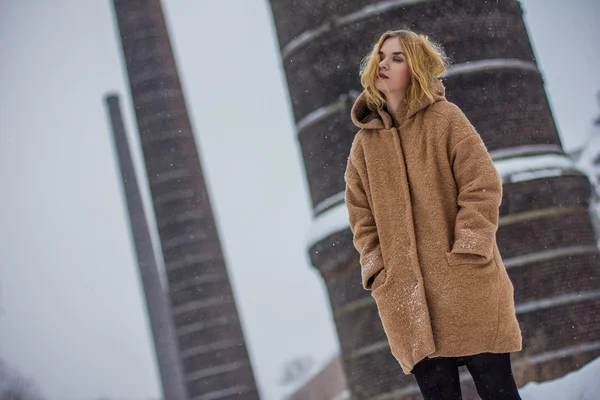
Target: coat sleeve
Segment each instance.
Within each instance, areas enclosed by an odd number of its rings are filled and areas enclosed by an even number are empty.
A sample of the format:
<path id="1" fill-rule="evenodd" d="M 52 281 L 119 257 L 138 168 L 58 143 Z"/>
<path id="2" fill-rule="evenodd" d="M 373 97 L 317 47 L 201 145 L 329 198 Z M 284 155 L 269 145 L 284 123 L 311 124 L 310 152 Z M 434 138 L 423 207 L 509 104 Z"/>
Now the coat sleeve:
<path id="1" fill-rule="evenodd" d="M 346 187 L 345 190 L 345 201 L 349 216 L 350 227 L 353 234 L 353 243 L 360 255 L 361 273 L 362 284 L 364 289 L 371 290 L 373 281 L 378 272 L 383 269 L 383 260 L 377 228 L 364 185 L 364 180 L 367 176 L 362 176 L 350 156 L 348 160 L 347 168 L 345 174 Z"/>
<path id="2" fill-rule="evenodd" d="M 458 141 L 452 146 L 450 156 L 454 178 L 457 186 L 457 202 L 459 207 L 456 218 L 454 230 L 454 240 L 451 251 L 447 255 L 449 264 L 454 265 L 465 263 L 482 263 L 489 262 L 493 257 L 493 252 L 496 242 L 496 233 L 498 228 L 499 210 L 502 199 L 502 182 L 499 174 L 480 136 L 463 114 L 459 120 L 452 129 L 457 131 L 451 133 L 454 137 L 458 137 Z"/>

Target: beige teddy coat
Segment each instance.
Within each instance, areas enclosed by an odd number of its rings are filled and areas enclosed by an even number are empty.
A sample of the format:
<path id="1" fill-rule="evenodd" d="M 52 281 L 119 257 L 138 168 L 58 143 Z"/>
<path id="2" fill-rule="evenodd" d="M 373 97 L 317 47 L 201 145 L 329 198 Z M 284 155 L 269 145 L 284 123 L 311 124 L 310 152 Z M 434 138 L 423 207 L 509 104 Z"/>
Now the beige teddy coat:
<path id="1" fill-rule="evenodd" d="M 402 104 L 396 114 L 397 125 L 384 109 L 373 112 L 368 109 L 364 91 L 357 99 L 352 109 L 352 120 L 360 129 L 354 138 L 347 165 L 345 199 L 355 246 L 359 253 L 363 287 L 372 292 L 393 355 L 400 364 L 404 373 L 409 374 L 417 362 L 426 357 L 466 356 L 485 352 L 498 353 L 519 351 L 522 347 L 521 331 L 515 314 L 513 286 L 508 276 L 496 243 L 496 236 L 502 192 L 501 179 L 480 136 L 459 108 L 445 99 L 445 89 L 439 78 L 432 81 L 433 103 L 424 97 L 413 107 Z"/>

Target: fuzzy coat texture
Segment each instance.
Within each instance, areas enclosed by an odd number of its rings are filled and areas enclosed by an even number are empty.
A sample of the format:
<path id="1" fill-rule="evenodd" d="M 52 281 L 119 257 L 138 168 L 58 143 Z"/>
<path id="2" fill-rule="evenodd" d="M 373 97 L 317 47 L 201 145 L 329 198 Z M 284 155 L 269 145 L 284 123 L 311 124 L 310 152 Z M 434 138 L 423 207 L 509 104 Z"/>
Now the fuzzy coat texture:
<path id="1" fill-rule="evenodd" d="M 438 78 L 432 82 L 433 103 L 425 97 L 412 107 L 402 104 L 396 114 L 396 124 L 385 110 L 368 110 L 364 91 L 355 101 L 351 114 L 353 122 L 360 128 L 353 141 L 345 174 L 345 199 L 355 247 L 359 251 L 363 287 L 372 293 L 393 355 L 399 362 L 404 373 L 410 374 L 415 364 L 424 358 L 466 356 L 486 352 L 497 353 L 514 352 L 522 349 L 522 338 L 514 307 L 514 290 L 497 247 L 496 236 L 502 192 L 501 179 L 482 139 L 462 111 L 454 104 L 446 100 L 444 86 Z"/>

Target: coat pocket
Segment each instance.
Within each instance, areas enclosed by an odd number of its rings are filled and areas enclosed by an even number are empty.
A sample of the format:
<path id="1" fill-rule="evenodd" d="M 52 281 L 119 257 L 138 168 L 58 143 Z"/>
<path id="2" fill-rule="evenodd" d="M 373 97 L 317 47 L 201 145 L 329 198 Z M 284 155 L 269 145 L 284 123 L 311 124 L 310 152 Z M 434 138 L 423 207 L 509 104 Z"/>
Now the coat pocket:
<path id="1" fill-rule="evenodd" d="M 463 253 L 459 253 L 445 252 L 447 262 L 450 267 L 455 267 L 461 265 L 483 266 L 489 264 L 494 258 L 488 259 L 483 256 L 477 254 Z"/>
<path id="2" fill-rule="evenodd" d="M 385 283 L 386 279 L 386 269 L 384 268 L 377 273 L 376 274 L 373 280 L 373 282 L 371 286 L 371 290 L 374 291 L 379 288 Z"/>

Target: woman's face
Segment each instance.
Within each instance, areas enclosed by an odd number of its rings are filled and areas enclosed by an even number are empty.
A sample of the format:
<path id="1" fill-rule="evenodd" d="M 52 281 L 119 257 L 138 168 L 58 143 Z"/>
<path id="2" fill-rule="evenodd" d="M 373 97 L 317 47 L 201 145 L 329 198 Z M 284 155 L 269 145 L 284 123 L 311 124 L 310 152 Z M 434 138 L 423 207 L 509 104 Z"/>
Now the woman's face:
<path id="1" fill-rule="evenodd" d="M 390 92 L 405 93 L 410 83 L 410 73 L 406 57 L 397 37 L 390 37 L 384 41 L 380 49 L 379 77 L 376 81 L 376 88 L 384 94 Z"/>

